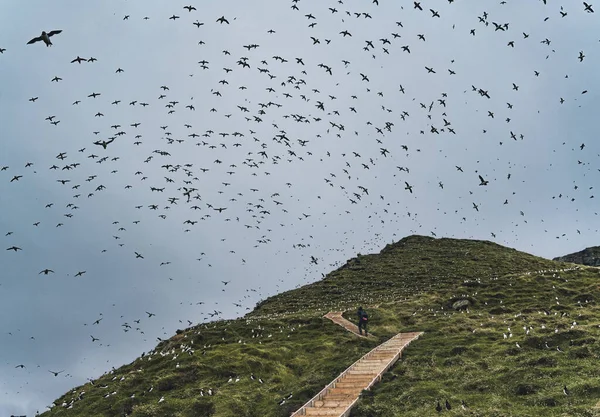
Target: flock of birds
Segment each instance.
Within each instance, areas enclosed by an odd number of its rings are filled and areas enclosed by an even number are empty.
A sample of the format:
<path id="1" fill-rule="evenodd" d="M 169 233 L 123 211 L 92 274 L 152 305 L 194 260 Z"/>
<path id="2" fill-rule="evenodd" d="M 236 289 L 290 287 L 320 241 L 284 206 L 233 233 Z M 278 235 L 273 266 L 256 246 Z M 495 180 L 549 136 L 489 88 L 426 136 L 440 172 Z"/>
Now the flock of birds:
<path id="1" fill-rule="evenodd" d="M 189 45 L 197 62 L 185 79 L 194 97 L 172 86 L 168 78 L 148 89 L 144 97 L 131 96 L 125 87 L 119 96 L 109 96 L 98 88 L 84 93 L 69 91 L 71 79 L 59 73 L 42 73 L 51 87 L 62 86 L 61 98 L 74 96 L 71 115 L 42 93 L 22 98 L 30 107 L 48 109 L 44 122 L 64 136 L 79 118 L 89 129 L 76 147 L 51 144 L 52 158 L 21 161 L 0 159 L 0 178 L 6 193 L 18 193 L 20 185 L 30 186 L 41 180 L 55 183 L 57 200 L 40 202 L 39 218 L 26 225 L 13 224 L 3 233 L 6 244 L 2 262 L 38 264 L 25 256 L 33 250 L 25 244 L 32 228 L 51 234 L 72 223 L 79 228 L 78 213 L 135 193 L 136 204 L 118 203 L 121 211 L 136 220 L 109 219 L 97 212 L 107 239 L 134 261 L 155 262 L 158 268 L 169 268 L 174 260 L 157 260 L 141 249 L 146 242 L 125 243 L 129 229 L 150 228 L 165 220 L 170 228 L 188 234 L 201 233 L 203 223 L 229 230 L 226 238 L 211 236 L 214 247 L 225 248 L 226 263 L 250 264 L 265 247 L 276 246 L 275 253 L 299 252 L 306 282 L 317 278 L 313 271 L 338 265 L 343 257 L 356 251 L 357 238 L 347 231 L 363 215 L 373 238 L 362 245 L 373 247 L 388 239 L 399 223 L 412 232 L 422 228 L 435 237 L 437 228 L 422 224 L 419 203 L 433 193 L 457 192 L 460 207 L 452 211 L 439 204 L 437 209 L 463 226 L 479 221 L 491 193 L 501 208 L 521 199 L 510 188 L 512 175 L 525 175 L 508 160 L 509 169 L 501 174 L 489 164 L 467 162 L 451 163 L 452 172 L 441 172 L 434 183 L 425 185 L 414 175 L 424 170 L 424 162 L 435 160 L 465 139 L 463 132 L 469 129 L 455 117 L 466 99 L 465 110 L 475 106 L 485 127 L 478 135 L 495 138 L 481 157 L 491 160 L 506 147 L 515 155 L 531 137 L 519 130 L 519 119 L 529 110 L 522 108 L 519 82 L 498 86 L 489 81 L 474 86 L 460 77 L 460 63 L 451 58 L 444 69 L 432 64 L 420 65 L 414 78 L 399 69 L 417 59 L 431 39 L 441 36 L 432 29 L 444 23 L 446 30 L 461 33 L 464 44 L 484 33 L 502 38 L 508 53 L 523 48 L 546 56 L 528 69 L 532 84 L 552 73 L 553 38 L 547 33 L 534 33 L 498 19 L 483 9 L 474 20 L 456 24 L 446 19 L 460 2 L 414 2 L 394 6 L 395 16 L 384 16 L 378 9 L 390 6 L 379 0 L 370 2 L 293 0 L 285 5 L 288 20 L 305 26 L 309 35 L 297 35 L 298 45 L 278 46 L 290 34 L 266 21 L 262 34 L 242 34 L 245 17 L 230 13 L 208 16 L 199 5 L 181 5 L 169 16 L 126 15 L 115 18 L 114 24 L 152 24 L 158 18 L 197 32 Z M 107 84 L 138 81 L 119 57 L 78 55 L 63 63 L 53 62 L 52 54 L 66 39 L 79 36 L 72 29 L 49 27 L 22 45 L 0 45 L 0 60 L 10 60 L 13 49 L 44 47 L 53 68 L 72 65 L 84 76 L 88 66 L 109 61 L 114 70 L 101 81 Z M 573 202 L 595 198 L 584 177 L 595 172 L 584 141 L 562 143 L 576 155 L 581 183 L 570 190 L 556 193 L 551 200 Z M 595 12 L 592 3 L 574 3 L 556 10 L 542 0 L 543 22 L 573 18 L 584 19 Z M 44 277 L 71 276 L 83 279 L 94 273 L 90 267 L 72 269 L 68 260 L 58 260 L 52 265 L 38 265 L 36 272 Z M 265 296 L 268 290 L 234 276 L 232 280 L 247 287 L 243 295 L 226 307 L 237 314 L 250 310 L 249 303 Z M 333 238 L 343 248 L 319 249 L 319 222 L 344 223 L 346 231 Z M 515 239 L 518 229 L 534 217 L 520 207 L 511 231 L 492 228 L 489 238 Z M 571 109 L 588 90 L 565 91 L 554 103 Z M 193 260 L 210 272 L 216 251 L 202 248 Z M 145 336 L 138 317 L 122 317 L 121 330 Z M 410 20 L 429 18 L 432 30 L 409 31 Z M 216 304 L 204 313 L 203 321 L 220 318 L 226 308 Z M 571 54 L 575 65 L 584 65 L 591 52 L 578 49 Z M 103 313 L 85 330 L 91 343 L 103 343 L 89 328 L 102 325 Z M 227 291 L 228 277 L 216 277 L 208 284 Z M 441 90 L 421 95 L 420 84 L 430 84 Z M 404 74 L 396 79 L 378 79 L 386 71 Z M 64 370 L 46 369 L 51 376 L 73 376 Z M 139 313 L 149 320 L 156 314 L 142 309 Z M 272 287 L 279 290 L 287 285 L 281 278 Z M 20 363 L 14 368 L 22 370 L 35 365 Z M 178 321 L 192 326 L 196 317 Z M 323 172 L 318 184 L 311 181 Z M 201 307 L 206 301 L 191 303 Z"/>
<path id="2" fill-rule="evenodd" d="M 507 319 L 500 320 L 493 315 L 489 317 L 489 322 L 509 326 L 505 327 L 507 331 L 502 333 L 502 340 L 507 341 L 514 337 L 510 326 L 518 325 L 523 331 L 519 338 L 523 340 L 530 336 L 557 334 L 575 329 L 580 324 L 571 318 L 573 314 L 565 310 L 560 313 L 556 310 L 552 312 L 553 304 L 560 305 L 564 298 L 564 294 L 556 285 L 552 285 L 552 290 L 555 294 L 553 299 L 547 300 L 543 298 L 547 303 L 547 308 L 543 308 L 537 312 L 537 317 L 519 312 Z M 568 283 L 572 272 L 576 273 L 581 270 L 580 266 L 566 268 L 537 270 L 524 272 L 517 279 L 530 276 L 549 277 L 554 281 Z M 586 321 L 586 308 L 593 307 L 593 299 L 586 299 L 583 301 L 579 301 L 575 304 L 579 310 L 578 317 Z M 452 409 L 451 403 L 446 399 L 443 407 L 438 399 L 434 409 L 439 413 Z M 488 323 L 481 322 L 479 328 L 474 328 L 470 331 L 474 333 L 482 331 L 485 325 L 492 333 L 499 330 Z M 427 313 L 433 316 L 451 316 L 455 312 L 450 312 L 430 309 Z M 553 350 L 563 354 L 568 353 L 558 345 L 550 346 L 546 340 L 543 347 L 547 350 Z M 455 294 L 454 297 L 478 297 L 478 291 L 470 294 Z M 566 396 L 572 395 L 566 384 L 562 386 L 562 393 Z M 461 409 L 466 411 L 468 407 L 465 401 L 461 399 Z M 520 350 L 522 346 L 516 340 L 515 347 Z M 504 300 L 498 298 L 497 303 L 502 306 Z M 460 312 L 468 314 L 470 309 L 466 308 Z M 497 281 L 498 277 L 491 276 L 490 281 Z M 566 300 L 565 305 L 569 305 L 573 300 Z M 549 323 L 553 325 L 553 329 L 547 327 Z M 568 347 L 574 346 L 572 339 Z M 514 285 L 509 282 L 509 286 Z M 486 307 L 489 302 L 485 302 Z M 417 314 L 416 310 L 413 315 Z"/>
<path id="3" fill-rule="evenodd" d="M 182 369 L 194 362 L 194 355 L 208 356 L 218 346 L 210 344 L 195 347 L 195 338 L 201 338 L 204 332 L 210 329 L 218 329 L 225 335 L 229 328 L 220 321 L 221 326 L 206 324 L 199 325 L 194 331 L 184 335 L 181 343 L 170 343 L 160 348 L 156 348 L 148 352 L 144 352 L 134 363 L 135 371 L 123 373 L 114 368 L 97 379 L 89 378 L 85 388 L 81 390 L 76 388 L 65 395 L 70 398 L 61 402 L 54 402 L 46 408 L 61 407 L 67 409 L 71 409 L 77 406 L 79 402 L 85 400 L 87 392 L 99 388 L 103 393 L 102 397 L 109 400 L 123 390 L 127 390 L 127 397 L 132 398 L 141 397 L 152 393 L 155 388 L 154 384 L 142 387 L 131 388 L 131 381 L 136 379 L 136 373 L 142 373 L 149 361 L 171 361 L 173 369 Z M 247 338 L 238 336 L 234 337 L 222 336 L 219 345 L 233 344 L 242 346 L 255 341 L 260 345 L 264 339 L 272 343 L 280 338 L 289 339 L 304 325 L 285 326 L 261 325 L 261 320 L 247 320 L 246 324 L 252 335 Z M 246 383 L 255 383 L 269 387 L 271 375 L 262 376 L 252 373 L 245 375 L 232 371 L 231 375 L 215 386 L 202 386 L 198 392 L 201 397 L 215 395 L 229 384 Z M 282 396 L 277 405 L 282 406 L 293 397 L 293 392 Z M 166 397 L 162 395 L 155 401 L 159 404 L 166 401 Z M 99 379 L 108 377 L 110 383 L 99 383 Z M 126 387 L 120 385 L 127 380 Z"/>

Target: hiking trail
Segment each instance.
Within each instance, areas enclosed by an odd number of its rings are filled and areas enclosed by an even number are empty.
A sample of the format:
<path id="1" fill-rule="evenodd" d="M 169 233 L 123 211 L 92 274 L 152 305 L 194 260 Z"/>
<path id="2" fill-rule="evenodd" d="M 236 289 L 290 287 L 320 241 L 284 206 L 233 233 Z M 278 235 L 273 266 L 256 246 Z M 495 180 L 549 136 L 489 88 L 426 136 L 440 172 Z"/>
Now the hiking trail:
<path id="1" fill-rule="evenodd" d="M 329 319 L 335 323 L 343 327 L 347 330 L 351 332 L 360 337 L 366 337 L 358 332 L 358 328 L 357 324 L 353 323 L 346 319 L 342 316 L 343 312 L 339 311 L 331 312 L 327 313 L 324 317 Z"/>
<path id="2" fill-rule="evenodd" d="M 345 370 L 314 397 L 303 406 L 291 415 L 291 417 L 306 416 L 326 416 L 347 417 L 355 404 L 358 400 L 362 391 L 370 389 L 375 383 L 381 380 L 382 376 L 401 356 L 403 349 L 411 342 L 419 337 L 424 332 L 411 332 L 409 333 L 400 333 L 370 351 Z M 331 312 L 324 316 L 360 337 L 366 337 L 359 334 L 356 325 L 342 317 L 342 312 Z"/>

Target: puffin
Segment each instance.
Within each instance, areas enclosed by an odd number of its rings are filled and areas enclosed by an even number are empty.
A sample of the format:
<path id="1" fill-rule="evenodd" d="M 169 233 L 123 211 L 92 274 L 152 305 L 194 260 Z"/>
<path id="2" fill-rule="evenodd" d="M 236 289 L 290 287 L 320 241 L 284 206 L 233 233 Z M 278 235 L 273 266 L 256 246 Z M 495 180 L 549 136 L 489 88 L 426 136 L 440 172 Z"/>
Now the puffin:
<path id="1" fill-rule="evenodd" d="M 27 44 L 31 44 L 35 43 L 39 41 L 43 41 L 46 45 L 48 47 L 52 45 L 52 43 L 50 39 L 50 37 L 60 33 L 63 31 L 61 30 L 53 30 L 49 32 L 42 31 L 41 35 L 30 40 Z"/>

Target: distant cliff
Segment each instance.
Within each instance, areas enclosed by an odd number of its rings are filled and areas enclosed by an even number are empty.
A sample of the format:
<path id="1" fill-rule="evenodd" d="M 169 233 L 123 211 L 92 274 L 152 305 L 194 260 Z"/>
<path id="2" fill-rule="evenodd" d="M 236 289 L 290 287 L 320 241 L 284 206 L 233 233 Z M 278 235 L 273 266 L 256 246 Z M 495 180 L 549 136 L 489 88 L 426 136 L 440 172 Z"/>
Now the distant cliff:
<path id="1" fill-rule="evenodd" d="M 600 266 L 600 246 L 596 246 L 594 247 L 590 247 L 578 252 L 559 257 L 552 259 L 555 261 L 568 262 L 590 266 Z"/>

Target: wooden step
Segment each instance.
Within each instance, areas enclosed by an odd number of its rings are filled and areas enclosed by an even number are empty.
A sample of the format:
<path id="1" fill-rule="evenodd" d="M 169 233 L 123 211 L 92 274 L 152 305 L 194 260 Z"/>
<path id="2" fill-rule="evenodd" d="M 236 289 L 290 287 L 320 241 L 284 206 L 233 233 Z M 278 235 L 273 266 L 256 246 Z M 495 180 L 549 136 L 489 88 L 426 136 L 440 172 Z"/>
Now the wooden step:
<path id="1" fill-rule="evenodd" d="M 373 379 L 373 376 L 372 376 L 368 374 L 364 374 L 348 373 L 342 377 L 341 381 L 359 381 Z"/>
<path id="2" fill-rule="evenodd" d="M 332 409 L 318 408 L 309 408 L 305 410 L 305 414 L 303 415 L 310 416 L 338 416 L 338 417 L 344 412 L 345 408 L 341 407 L 339 408 Z"/>
<path id="3" fill-rule="evenodd" d="M 349 380 L 347 381 L 343 379 L 335 383 L 335 388 L 360 388 L 362 389 L 365 385 L 364 381 L 355 381 Z"/>
<path id="4" fill-rule="evenodd" d="M 364 362 L 357 363 L 353 368 L 354 369 L 376 368 L 379 368 L 385 366 L 389 361 L 385 362 L 379 363 L 366 362 L 362 363 Z"/>
<path id="5" fill-rule="evenodd" d="M 355 367 L 379 367 L 385 365 L 391 358 L 392 357 L 388 358 L 388 361 L 376 362 L 370 361 L 368 360 L 362 361 L 356 364 Z"/>
<path id="6" fill-rule="evenodd" d="M 349 399 L 339 400 L 332 400 L 332 399 L 316 401 L 313 405 L 313 407 L 318 408 L 334 408 L 345 407 L 350 404 L 353 400 L 351 397 L 346 397 Z"/>
<path id="7" fill-rule="evenodd" d="M 335 387 L 330 390 L 326 395 L 325 398 L 327 398 L 330 396 L 334 397 L 338 396 L 342 396 L 351 394 L 353 395 L 362 390 L 360 386 L 358 387 Z"/>

